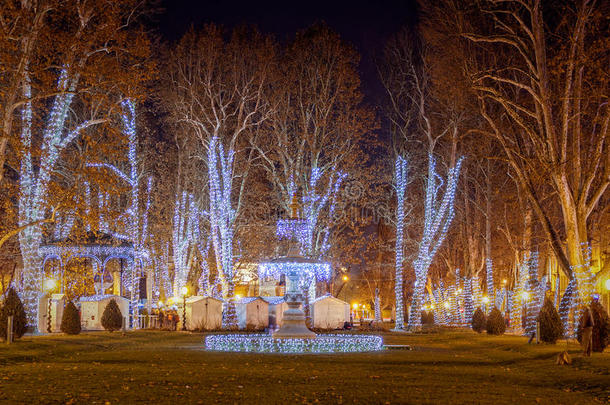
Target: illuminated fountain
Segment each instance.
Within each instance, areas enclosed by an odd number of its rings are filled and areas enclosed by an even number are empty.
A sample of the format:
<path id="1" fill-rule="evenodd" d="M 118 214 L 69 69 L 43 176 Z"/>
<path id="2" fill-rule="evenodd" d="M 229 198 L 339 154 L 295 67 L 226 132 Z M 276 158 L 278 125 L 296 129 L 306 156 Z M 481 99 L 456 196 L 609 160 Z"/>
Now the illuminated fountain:
<path id="1" fill-rule="evenodd" d="M 285 275 L 287 280 L 287 288 L 285 299 L 288 307 L 283 314 L 283 320 L 281 328 L 273 334 L 246 334 L 208 335 L 205 340 L 205 346 L 207 350 L 234 352 L 298 353 L 364 352 L 381 350 L 383 346 L 382 337 L 373 335 L 335 334 L 317 335 L 307 328 L 303 308 L 305 292 L 317 281 L 329 280 L 331 276 L 331 268 L 329 263 L 304 257 L 293 248 L 287 256 L 273 259 L 259 265 L 259 278 L 271 277 L 279 279 L 281 275 Z M 299 229 L 308 225 L 296 215 L 296 204 L 293 200 L 292 219 L 278 222 L 278 232 L 281 226 L 292 230 L 294 235 L 298 240 Z"/>

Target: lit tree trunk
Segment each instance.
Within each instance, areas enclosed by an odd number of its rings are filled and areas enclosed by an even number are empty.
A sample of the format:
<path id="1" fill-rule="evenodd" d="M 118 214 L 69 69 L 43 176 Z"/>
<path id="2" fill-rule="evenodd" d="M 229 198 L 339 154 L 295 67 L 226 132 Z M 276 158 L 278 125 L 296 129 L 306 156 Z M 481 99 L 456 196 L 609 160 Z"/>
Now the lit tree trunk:
<path id="1" fill-rule="evenodd" d="M 210 218 L 212 241 L 216 258 L 217 270 L 223 281 L 223 294 L 226 304 L 223 308 L 223 327 L 232 329 L 237 327 L 237 321 L 235 309 L 234 292 L 233 244 L 234 224 L 236 212 L 232 205 L 231 197 L 233 182 L 233 159 L 234 153 L 230 149 L 225 155 L 224 148 L 217 137 L 213 137 L 208 148 L 208 162 L 210 202 L 209 212 Z"/>
<path id="2" fill-rule="evenodd" d="M 438 249 L 442 244 L 454 215 L 453 206 L 462 158 L 458 159 L 457 163 L 449 170 L 445 184 L 444 196 L 438 201 L 438 175 L 435 169 L 435 158 L 430 153 L 428 164 L 428 175 L 425 199 L 425 216 L 423 233 L 418 252 L 418 256 L 414 263 L 415 273 L 415 283 L 410 312 L 408 327 L 414 330 L 421 328 L 421 312 L 424 301 L 425 284 L 428 276 L 428 270 Z"/>
<path id="3" fill-rule="evenodd" d="M 380 301 L 379 288 L 377 287 L 375 288 L 374 305 L 374 309 L 375 323 L 381 324 L 383 321 L 382 317 Z"/>
<path id="4" fill-rule="evenodd" d="M 405 211 L 404 203 L 407 180 L 407 162 L 402 156 L 398 156 L 396 161 L 395 174 L 395 188 L 397 196 L 396 240 L 395 247 L 395 270 L 396 274 L 395 279 L 395 292 L 396 316 L 395 329 L 400 330 L 404 330 L 404 305 L 403 301 L 404 297 L 403 272 L 403 242 L 404 220 Z"/>

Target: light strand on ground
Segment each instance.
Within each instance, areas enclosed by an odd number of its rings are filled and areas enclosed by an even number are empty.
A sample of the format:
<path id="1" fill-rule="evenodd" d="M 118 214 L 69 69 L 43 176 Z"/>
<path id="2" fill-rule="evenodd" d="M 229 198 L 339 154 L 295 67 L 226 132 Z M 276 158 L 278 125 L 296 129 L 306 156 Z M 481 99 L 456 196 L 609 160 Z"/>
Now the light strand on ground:
<path id="1" fill-rule="evenodd" d="M 276 339 L 269 335 L 263 334 L 225 334 L 221 335 L 208 335 L 205 339 L 205 348 L 211 351 L 234 352 L 275 353 L 338 353 L 361 352 L 378 351 L 383 349 L 383 340 L 381 336 L 369 335 L 319 335 L 315 338 L 305 339 Z"/>

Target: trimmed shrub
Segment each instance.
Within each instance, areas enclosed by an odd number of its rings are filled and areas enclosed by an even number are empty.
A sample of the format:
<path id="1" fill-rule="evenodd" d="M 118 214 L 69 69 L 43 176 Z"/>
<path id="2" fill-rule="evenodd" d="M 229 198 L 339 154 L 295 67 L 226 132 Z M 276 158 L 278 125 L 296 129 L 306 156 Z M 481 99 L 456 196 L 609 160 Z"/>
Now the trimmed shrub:
<path id="1" fill-rule="evenodd" d="M 547 343 L 555 344 L 557 340 L 563 336 L 563 325 L 560 317 L 552 301 L 548 298 L 546 298 L 537 319 L 540 325 L 540 340 Z"/>
<path id="2" fill-rule="evenodd" d="M 5 340 L 7 336 L 7 322 L 9 316 L 13 316 L 13 326 L 14 338 L 19 338 L 23 336 L 27 329 L 27 320 L 24 306 L 14 288 L 10 288 L 7 292 L 2 308 L 0 308 L 0 335 Z"/>
<path id="3" fill-rule="evenodd" d="M 486 327 L 487 319 L 484 313 L 480 307 L 478 308 L 477 308 L 473 315 L 471 322 L 472 328 L 475 332 L 482 333 L 485 329 Z"/>
<path id="4" fill-rule="evenodd" d="M 81 331 L 81 325 L 79 312 L 74 303 L 71 301 L 67 303 L 64 309 L 61 322 L 60 329 L 63 332 L 70 335 L 78 335 Z"/>
<path id="5" fill-rule="evenodd" d="M 506 328 L 505 321 L 503 316 L 501 312 L 495 307 L 494 307 L 491 312 L 487 320 L 486 325 L 486 329 L 488 334 L 497 335 L 501 335 L 505 332 Z"/>
<path id="6" fill-rule="evenodd" d="M 123 317 L 118 305 L 114 299 L 111 299 L 107 305 L 103 313 L 101 321 L 103 327 L 107 330 L 111 332 L 121 329 L 123 324 Z"/>
<path id="7" fill-rule="evenodd" d="M 610 320 L 603 306 L 596 300 L 594 300 L 591 305 L 591 309 L 593 316 L 594 324 L 592 334 L 592 351 L 597 352 L 603 352 L 606 347 L 610 344 Z M 584 320 L 584 313 L 579 320 L 577 330 L 577 338 L 580 343 L 582 339 L 582 323 Z"/>

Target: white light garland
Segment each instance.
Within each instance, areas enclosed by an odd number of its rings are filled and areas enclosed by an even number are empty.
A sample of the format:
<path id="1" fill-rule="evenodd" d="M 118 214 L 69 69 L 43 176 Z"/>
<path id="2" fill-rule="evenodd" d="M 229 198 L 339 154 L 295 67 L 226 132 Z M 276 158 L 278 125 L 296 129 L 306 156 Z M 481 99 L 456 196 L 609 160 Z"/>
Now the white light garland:
<path id="1" fill-rule="evenodd" d="M 341 353 L 366 352 L 383 350 L 383 340 L 381 336 L 369 335 L 319 335 L 315 338 L 305 339 L 276 339 L 269 335 L 263 334 L 224 334 L 222 335 L 208 335 L 205 339 L 205 348 L 211 351 L 234 352 L 275 353 Z"/>
<path id="2" fill-rule="evenodd" d="M 453 205 L 455 198 L 456 189 L 459 177 L 459 173 L 463 158 L 459 158 L 455 166 L 449 169 L 444 195 L 439 202 L 438 193 L 443 184 L 442 180 L 435 170 L 435 158 L 430 154 L 429 156 L 428 175 L 426 191 L 424 227 L 422 238 L 419 247 L 417 258 L 414 263 L 415 275 L 415 281 L 408 325 L 409 329 L 416 330 L 421 328 L 421 319 L 420 315 L 423 303 L 425 287 L 429 268 L 436 253 L 444 241 L 451 222 L 454 216 Z"/>
<path id="3" fill-rule="evenodd" d="M 538 298 L 539 282 L 537 278 L 538 276 L 538 252 L 531 252 L 528 264 L 528 271 L 527 296 L 524 298 L 527 298 L 527 312 L 525 330 L 526 335 L 530 336 L 536 332 L 536 320 L 540 310 L 540 306 Z"/>
<path id="4" fill-rule="evenodd" d="M 486 262 L 486 290 L 487 288 L 486 294 L 490 301 L 490 302 L 494 302 L 495 296 L 494 291 L 493 268 L 493 263 L 491 258 L 487 258 L 485 262 Z M 488 313 L 493 308 L 491 304 L 488 309 Z"/>
<path id="5" fill-rule="evenodd" d="M 400 330 L 404 330 L 404 292 L 403 269 L 403 244 L 404 222 L 404 204 L 407 181 L 407 160 L 401 156 L 398 156 L 395 164 L 395 189 L 397 197 L 396 226 L 395 259 L 395 292 L 396 314 L 395 329 Z"/>
<path id="6" fill-rule="evenodd" d="M 294 271 L 300 274 L 304 279 L 309 280 L 314 279 L 318 281 L 329 281 L 331 277 L 331 267 L 329 263 L 303 263 L 295 261 L 296 262 L 264 263 L 259 263 L 259 278 L 264 279 L 269 277 L 279 279 L 281 275 L 286 275 Z"/>
<path id="7" fill-rule="evenodd" d="M 213 137 L 210 141 L 208 148 L 209 199 L 209 212 L 212 242 L 214 249 L 219 276 L 223 282 L 223 293 L 226 303 L 223 307 L 223 328 L 233 328 L 237 326 L 237 320 L 233 298 L 234 294 L 234 274 L 233 241 L 235 221 L 237 213 L 232 204 L 233 171 L 234 151 L 230 150 L 225 153 L 222 143 L 218 137 Z"/>

